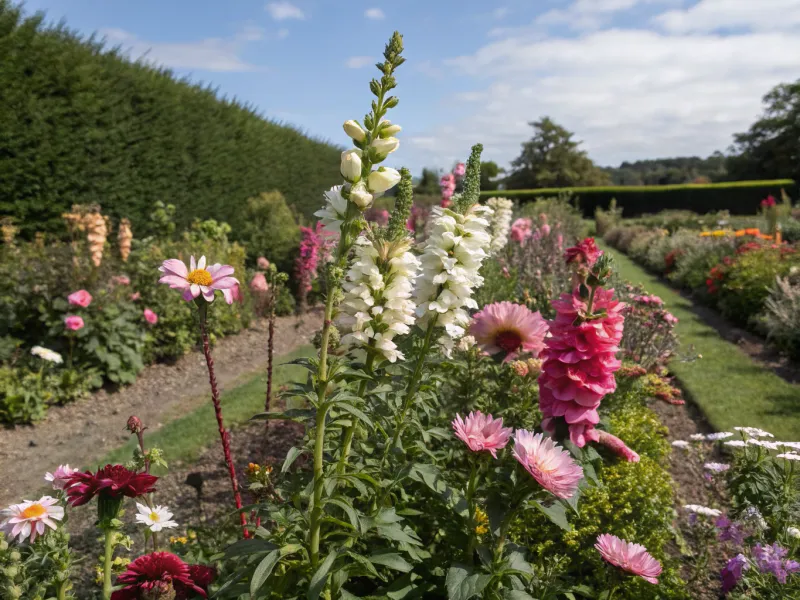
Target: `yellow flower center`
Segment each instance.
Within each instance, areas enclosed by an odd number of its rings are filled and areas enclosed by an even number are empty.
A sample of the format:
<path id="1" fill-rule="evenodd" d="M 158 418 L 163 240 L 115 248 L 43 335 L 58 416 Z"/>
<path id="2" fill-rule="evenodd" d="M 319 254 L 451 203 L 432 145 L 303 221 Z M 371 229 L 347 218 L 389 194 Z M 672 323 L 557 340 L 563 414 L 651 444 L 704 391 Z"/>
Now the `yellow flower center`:
<path id="1" fill-rule="evenodd" d="M 20 513 L 22 517 L 28 519 L 37 518 L 42 516 L 46 514 L 46 509 L 42 505 L 38 504 L 33 504 Z"/>
<path id="2" fill-rule="evenodd" d="M 159 514 L 155 512 L 151 512 L 149 516 L 150 520 L 156 522 L 158 522 L 160 519 Z"/>
<path id="3" fill-rule="evenodd" d="M 187 279 L 190 283 L 199 285 L 204 286 L 208 286 L 213 283 L 213 279 L 211 274 L 205 269 L 195 269 L 188 274 Z"/>

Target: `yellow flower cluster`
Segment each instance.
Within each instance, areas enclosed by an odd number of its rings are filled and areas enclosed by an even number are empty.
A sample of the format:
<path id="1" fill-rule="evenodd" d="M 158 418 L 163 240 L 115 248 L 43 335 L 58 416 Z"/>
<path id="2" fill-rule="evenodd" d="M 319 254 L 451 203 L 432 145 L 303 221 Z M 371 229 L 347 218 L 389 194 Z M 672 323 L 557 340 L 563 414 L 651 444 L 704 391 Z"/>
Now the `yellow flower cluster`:
<path id="1" fill-rule="evenodd" d="M 478 535 L 482 535 L 488 533 L 488 527 L 489 519 L 487 513 L 480 508 L 478 506 L 475 511 L 474 517 L 475 527 L 475 533 Z"/>
<path id="2" fill-rule="evenodd" d="M 704 231 L 700 233 L 700 237 L 724 237 L 729 236 L 734 234 L 734 232 L 730 230 L 714 230 L 712 231 Z"/>
<path id="3" fill-rule="evenodd" d="M 182 545 L 188 544 L 189 540 L 186 536 L 171 536 L 169 539 L 170 544 L 184 544 Z"/>

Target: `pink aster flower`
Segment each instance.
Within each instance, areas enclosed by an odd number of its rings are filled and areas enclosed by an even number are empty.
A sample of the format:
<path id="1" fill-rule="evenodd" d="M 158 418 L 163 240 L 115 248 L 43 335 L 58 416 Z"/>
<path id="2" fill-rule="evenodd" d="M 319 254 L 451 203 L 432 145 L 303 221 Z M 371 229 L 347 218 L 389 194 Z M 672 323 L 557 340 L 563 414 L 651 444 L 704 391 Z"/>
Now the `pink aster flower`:
<path id="1" fill-rule="evenodd" d="M 64 318 L 65 326 L 68 330 L 77 331 L 83 328 L 85 324 L 83 318 L 79 316 L 75 315 L 69 315 Z"/>
<path id="2" fill-rule="evenodd" d="M 71 476 L 80 470 L 70 468 L 68 464 L 64 465 L 60 465 L 53 473 L 47 472 L 45 475 L 45 480 L 51 482 L 54 490 L 62 490 L 68 487 L 68 481 Z"/>
<path id="3" fill-rule="evenodd" d="M 269 288 L 264 273 L 258 272 L 252 278 L 250 283 L 250 287 L 251 291 L 256 292 L 266 292 Z"/>
<path id="4" fill-rule="evenodd" d="M 159 270 L 164 275 L 159 279 L 160 283 L 168 284 L 170 288 L 183 290 L 183 299 L 190 302 L 202 295 L 207 302 L 213 302 L 215 290 L 221 290 L 228 305 L 233 302 L 232 288 L 238 284 L 238 280 L 231 276 L 235 268 L 217 263 L 206 268 L 206 257 L 202 256 L 196 263 L 194 256 L 191 255 L 189 269 L 182 260 L 174 259 L 165 260 Z"/>
<path id="5" fill-rule="evenodd" d="M 585 264 L 591 268 L 603 252 L 597 248 L 594 238 L 588 237 L 575 246 L 568 248 L 565 252 L 565 259 L 567 263 L 572 263 Z"/>
<path id="6" fill-rule="evenodd" d="M 513 222 L 510 232 L 510 237 L 521 245 L 523 245 L 526 240 L 532 236 L 532 220 L 528 218 L 519 218 Z"/>
<path id="7" fill-rule="evenodd" d="M 58 504 L 58 500 L 49 496 L 44 496 L 35 502 L 27 500 L 19 504 L 12 505 L 3 511 L 7 518 L 0 527 L 12 537 L 17 537 L 22 543 L 27 537 L 32 544 L 38 536 L 44 535 L 46 526 L 54 530 L 58 527 L 56 521 L 61 521 L 64 517 L 64 508 Z"/>
<path id="8" fill-rule="evenodd" d="M 474 452 L 486 451 L 490 452 L 493 458 L 497 458 L 496 451 L 505 447 L 512 433 L 512 428 L 503 428 L 503 418 L 494 419 L 491 415 L 485 415 L 479 411 L 471 412 L 464 420 L 458 413 L 452 423 L 456 436 L 461 440 Z"/>
<path id="9" fill-rule="evenodd" d="M 158 320 L 158 315 L 149 308 L 144 308 L 143 315 L 145 319 L 149 324 L 153 325 L 157 324 Z"/>
<path id="10" fill-rule="evenodd" d="M 487 305 L 473 317 L 470 333 L 485 352 L 492 355 L 502 352 L 505 353 L 504 362 L 512 360 L 523 352 L 531 353 L 535 358 L 544 348 L 544 340 L 548 330 L 547 324 L 538 311 L 533 313 L 525 306 L 504 301 Z"/>
<path id="11" fill-rule="evenodd" d="M 594 312 L 606 311 L 606 316 L 576 324 L 576 319 L 587 307 L 576 288 L 572 294 L 563 294 L 560 299 L 553 302 L 553 306 L 556 310 L 556 318 L 550 322 L 550 336 L 546 341 L 546 347 L 541 356 L 544 360 L 542 374 L 539 379 L 540 407 L 544 417 L 542 425 L 545 430 L 555 432 L 555 418 L 563 418 L 569 426 L 570 440 L 581 448 L 589 441 L 599 441 L 594 428 L 599 422 L 598 408 L 603 397 L 617 389 L 614 374 L 622 364 L 616 357 L 623 332 L 623 311 L 625 305 L 613 299 L 613 290 L 596 289 L 593 307 Z"/>
<path id="12" fill-rule="evenodd" d="M 604 559 L 611 564 L 629 573 L 641 577 L 646 581 L 653 584 L 658 584 L 658 577 L 662 571 L 662 567 L 659 561 L 652 557 L 642 545 L 628 542 L 610 534 L 600 534 L 597 539 L 595 547 Z"/>
<path id="13" fill-rule="evenodd" d="M 551 438 L 545 438 L 542 433 L 534 434 L 525 430 L 517 430 L 514 435 L 515 443 L 513 453 L 515 458 L 534 478 L 541 486 L 554 495 L 563 499 L 569 498 L 573 496 L 583 475 L 582 469 L 565 450 L 553 442 Z"/>
<path id="14" fill-rule="evenodd" d="M 88 307 L 91 303 L 93 299 L 92 295 L 87 291 L 82 289 L 78 291 L 74 292 L 68 296 L 68 301 L 70 305 L 80 306 L 84 308 Z"/>

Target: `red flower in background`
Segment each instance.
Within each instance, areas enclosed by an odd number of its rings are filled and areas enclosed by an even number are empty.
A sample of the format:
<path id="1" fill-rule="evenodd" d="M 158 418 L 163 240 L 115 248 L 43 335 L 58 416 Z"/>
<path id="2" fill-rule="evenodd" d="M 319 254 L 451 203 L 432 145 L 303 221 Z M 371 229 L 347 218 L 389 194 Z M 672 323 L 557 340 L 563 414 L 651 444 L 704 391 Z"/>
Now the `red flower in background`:
<path id="1" fill-rule="evenodd" d="M 776 206 L 776 200 L 772 195 L 768 195 L 765 199 L 761 201 L 761 207 L 764 208 L 768 208 Z"/>
<path id="2" fill-rule="evenodd" d="M 117 584 L 126 587 L 113 593 L 110 600 L 138 600 L 145 597 L 160 597 L 159 592 L 166 598 L 173 597 L 177 600 L 186 600 L 197 595 L 207 599 L 207 586 L 213 581 L 215 574 L 214 569 L 200 565 L 188 565 L 177 556 L 167 552 L 155 552 L 139 557 L 129 564 L 126 571 L 118 577 Z M 168 595 L 174 592 L 174 596 Z"/>
<path id="3" fill-rule="evenodd" d="M 568 248 L 565 252 L 565 258 L 567 263 L 574 263 L 585 264 L 591 268 L 603 252 L 597 248 L 594 238 L 588 237 L 575 246 Z"/>
<path id="4" fill-rule="evenodd" d="M 136 473 L 120 465 L 113 465 L 109 464 L 93 473 L 89 471 L 74 474 L 69 478 L 66 488 L 69 503 L 74 506 L 81 506 L 91 501 L 94 496 L 101 494 L 105 494 L 113 498 L 124 496 L 135 498 L 154 491 L 154 485 L 158 477 L 143 473 Z"/>

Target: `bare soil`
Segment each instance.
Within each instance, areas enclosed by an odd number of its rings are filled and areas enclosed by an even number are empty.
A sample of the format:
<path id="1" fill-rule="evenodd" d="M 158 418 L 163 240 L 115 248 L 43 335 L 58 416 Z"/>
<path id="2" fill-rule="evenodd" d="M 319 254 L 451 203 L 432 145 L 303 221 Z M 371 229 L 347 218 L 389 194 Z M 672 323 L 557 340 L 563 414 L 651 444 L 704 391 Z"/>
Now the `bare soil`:
<path id="1" fill-rule="evenodd" d="M 41 488 L 44 473 L 66 463 L 81 467 L 88 465 L 126 442 L 130 434 L 121 427 L 129 415 L 135 414 L 155 430 L 173 418 L 190 412 L 208 400 L 208 374 L 203 354 L 195 350 L 172 364 L 156 364 L 146 367 L 133 385 L 112 392 L 101 390 L 85 399 L 65 406 L 50 408 L 46 420 L 35 425 L 0 430 L 0 506 L 15 502 Z M 214 350 L 216 373 L 221 391 L 234 387 L 247 377 L 266 369 L 267 321 L 257 321 L 249 329 L 219 341 Z M 276 323 L 275 356 L 289 352 L 310 341 L 314 333 L 321 325 L 321 311 L 313 310 L 304 315 L 280 317 Z"/>

